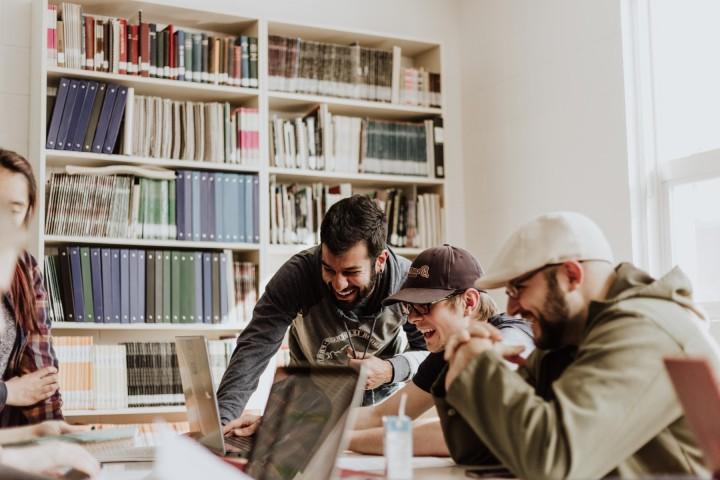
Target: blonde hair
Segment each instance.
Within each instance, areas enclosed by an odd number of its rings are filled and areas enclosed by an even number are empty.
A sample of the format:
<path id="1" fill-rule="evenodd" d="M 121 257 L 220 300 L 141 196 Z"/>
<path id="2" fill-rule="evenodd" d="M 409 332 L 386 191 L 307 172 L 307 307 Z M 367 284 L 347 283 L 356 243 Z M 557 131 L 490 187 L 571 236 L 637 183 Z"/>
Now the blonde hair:
<path id="1" fill-rule="evenodd" d="M 490 318 L 498 313 L 498 307 L 496 303 L 490 295 L 483 291 L 479 291 L 479 301 L 476 308 L 472 313 L 473 320 L 488 321 Z M 464 296 L 461 294 L 451 298 L 455 308 L 464 308 L 465 304 Z"/>

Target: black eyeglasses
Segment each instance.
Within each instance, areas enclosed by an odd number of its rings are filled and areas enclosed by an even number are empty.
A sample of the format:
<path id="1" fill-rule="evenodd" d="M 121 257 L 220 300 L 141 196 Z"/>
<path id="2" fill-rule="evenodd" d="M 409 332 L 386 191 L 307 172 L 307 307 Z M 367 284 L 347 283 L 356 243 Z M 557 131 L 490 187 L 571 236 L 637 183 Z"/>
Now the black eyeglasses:
<path id="1" fill-rule="evenodd" d="M 404 302 L 399 302 L 400 309 L 402 314 L 408 316 L 413 312 L 417 315 L 422 316 L 429 314 L 430 311 L 434 305 L 443 301 L 448 300 L 464 292 L 464 290 L 460 290 L 452 293 L 444 297 L 433 302 L 420 304 L 416 303 Z"/>
<path id="2" fill-rule="evenodd" d="M 506 294 L 509 298 L 513 299 L 517 299 L 525 285 L 528 281 L 538 273 L 552 267 L 557 267 L 563 264 L 561 263 L 555 263 L 553 264 L 547 264 L 526 274 L 515 280 L 508 283 L 506 287 Z"/>

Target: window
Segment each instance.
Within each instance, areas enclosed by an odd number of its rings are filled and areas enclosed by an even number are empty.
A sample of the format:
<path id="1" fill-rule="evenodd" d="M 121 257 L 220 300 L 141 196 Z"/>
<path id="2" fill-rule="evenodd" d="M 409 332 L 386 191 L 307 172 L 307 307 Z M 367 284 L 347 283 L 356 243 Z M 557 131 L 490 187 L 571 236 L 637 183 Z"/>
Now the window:
<path id="1" fill-rule="evenodd" d="M 713 319 L 720 320 L 720 31 L 720 2 L 713 0 L 623 0 L 623 27 L 630 168 L 635 262 L 657 276 L 678 264 L 692 280 L 695 298 L 710 314 Z"/>

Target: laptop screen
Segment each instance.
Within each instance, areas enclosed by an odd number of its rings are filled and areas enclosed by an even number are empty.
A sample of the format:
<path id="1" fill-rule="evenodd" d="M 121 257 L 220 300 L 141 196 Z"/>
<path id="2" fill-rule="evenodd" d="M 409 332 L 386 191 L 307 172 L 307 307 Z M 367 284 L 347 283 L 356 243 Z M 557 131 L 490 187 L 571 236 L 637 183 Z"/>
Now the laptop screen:
<path id="1" fill-rule="evenodd" d="M 299 473 L 304 478 L 328 478 L 333 469 L 342 438 L 344 427 L 357 390 L 359 373 L 350 367 L 286 367 L 277 370 L 262 423 L 258 429 L 246 472 L 254 478 L 259 480 L 294 479 Z"/>

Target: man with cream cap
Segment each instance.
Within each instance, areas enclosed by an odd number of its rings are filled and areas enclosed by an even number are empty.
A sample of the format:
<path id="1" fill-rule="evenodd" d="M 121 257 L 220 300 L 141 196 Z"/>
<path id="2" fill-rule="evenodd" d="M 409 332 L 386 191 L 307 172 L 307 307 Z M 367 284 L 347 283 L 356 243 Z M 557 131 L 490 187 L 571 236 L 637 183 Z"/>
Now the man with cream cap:
<path id="1" fill-rule="evenodd" d="M 663 363 L 663 357 L 671 355 L 702 355 L 718 370 L 720 357 L 716 344 L 707 334 L 707 320 L 693 303 L 690 281 L 677 267 L 657 280 L 627 262 L 615 266 L 610 246 L 598 226 L 588 218 L 578 213 L 560 212 L 540 216 L 520 227 L 508 240 L 488 272 L 474 285 L 480 289 L 505 288 L 508 296 L 507 313 L 521 316 L 532 323 L 537 348 L 517 371 L 510 370 L 502 359 L 508 347 L 501 344 L 498 332 L 490 325 L 478 324 L 448 340 L 445 351 L 448 368 L 432 388 L 450 452 L 467 449 L 487 450 L 517 477 L 537 479 L 552 478 L 642 477 L 658 474 L 707 475 L 701 453 L 686 422 Z"/>

